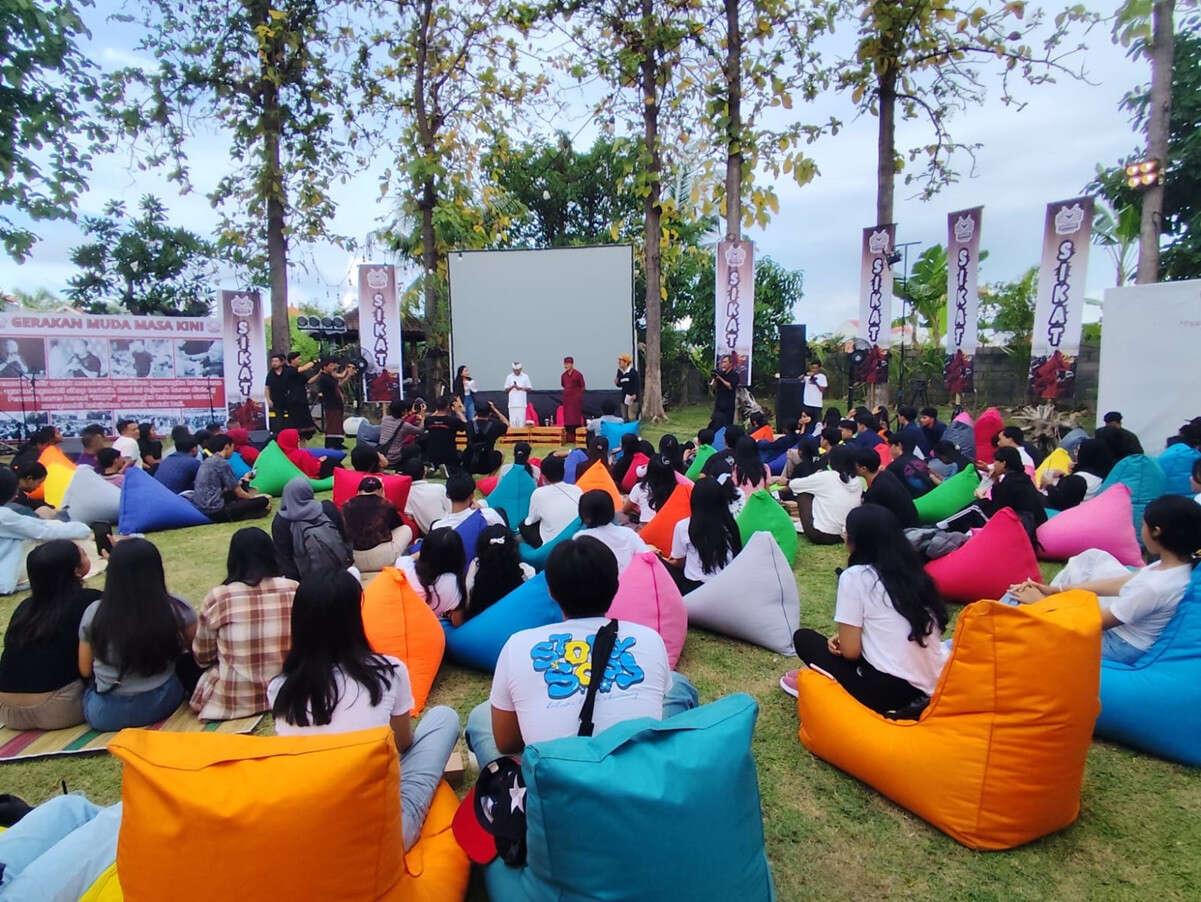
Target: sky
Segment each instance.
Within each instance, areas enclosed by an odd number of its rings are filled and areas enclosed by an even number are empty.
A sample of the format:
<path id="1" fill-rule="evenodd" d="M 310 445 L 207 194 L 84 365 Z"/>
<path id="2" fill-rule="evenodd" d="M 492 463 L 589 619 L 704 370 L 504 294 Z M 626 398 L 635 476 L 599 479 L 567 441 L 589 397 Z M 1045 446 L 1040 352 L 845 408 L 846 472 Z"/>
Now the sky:
<path id="1" fill-rule="evenodd" d="M 1141 144 L 1119 102 L 1125 92 L 1149 79 L 1148 65 L 1113 45 L 1104 23 L 1084 37 L 1089 47 L 1082 57 L 1089 83 L 1064 78 L 1051 85 L 1016 87 L 1024 109 L 1002 105 L 995 79 L 983 104 L 952 119 L 949 130 L 958 142 L 981 144 L 973 167 L 967 156 L 957 159 L 963 178 L 928 201 L 916 197 L 917 185 L 905 186 L 898 176 L 895 206 L 898 242 L 921 242 L 910 250 L 910 264 L 925 247 L 946 241 L 946 213 L 984 204 L 983 246 L 991 254 L 982 266 L 981 281 L 1013 280 L 1038 261 L 1045 204 L 1079 195 L 1099 162 L 1111 163 Z M 841 132 L 806 148 L 822 174 L 801 189 L 787 178 L 774 184 L 781 208 L 766 228 L 748 232 L 760 253 L 804 274 L 804 296 L 795 312 L 796 321 L 808 324 L 811 335 L 823 334 L 857 315 L 860 230 L 875 223 L 876 119 L 857 116 L 846 95 L 830 93 L 794 113 L 812 122 L 834 115 L 845 122 Z M 158 173 L 139 170 L 126 148 L 96 159 L 90 188 L 79 206 L 80 214 L 97 214 L 109 199 L 124 198 L 131 208 L 142 194 L 155 193 L 166 203 L 175 223 L 209 234 L 219 219 L 204 196 L 228 167 L 228 142 L 219 132 L 200 132 L 188 143 L 195 190 L 184 196 Z M 61 222 L 34 225 L 42 239 L 23 265 L 0 253 L 0 290 L 45 288 L 60 293 L 75 270 L 68 254 L 84 237 L 75 223 Z M 290 302 L 333 308 L 353 297 L 349 278 L 361 259 L 329 245 L 294 252 L 289 280 Z M 390 209 L 380 199 L 378 175 L 392 160 L 382 160 L 334 189 L 338 208 L 333 231 L 361 238 L 384 222 Z M 83 48 L 103 69 L 149 61 L 136 52 L 137 26 L 107 21 L 116 0 L 99 0 L 84 15 L 93 34 Z M 568 90 L 565 109 L 554 121 L 583 148 L 596 137 L 583 96 Z M 1091 248 L 1087 292 L 1097 298 L 1114 283 L 1113 265 L 1103 248 Z M 931 139 L 921 123 L 900 123 L 897 136 L 899 150 Z M 218 287 L 238 287 L 235 273 L 220 272 Z M 829 47 L 843 50 L 850 31 L 846 25 Z M 1097 8 L 1103 15 L 1112 12 L 1112 2 Z"/>

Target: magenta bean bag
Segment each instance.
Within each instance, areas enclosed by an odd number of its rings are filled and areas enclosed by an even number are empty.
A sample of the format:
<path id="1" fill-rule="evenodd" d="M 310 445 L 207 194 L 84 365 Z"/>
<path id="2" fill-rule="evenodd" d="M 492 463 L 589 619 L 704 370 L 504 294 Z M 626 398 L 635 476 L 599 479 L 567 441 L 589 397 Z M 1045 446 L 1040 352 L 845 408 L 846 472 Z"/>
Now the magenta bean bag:
<path id="1" fill-rule="evenodd" d="M 688 626 L 687 613 L 681 593 L 659 557 L 654 552 L 643 552 L 634 556 L 629 566 L 622 572 L 617 593 L 606 616 L 640 624 L 655 630 L 662 638 L 667 651 L 670 666 L 674 669 L 684 646 Z"/>
<path id="2" fill-rule="evenodd" d="M 977 462 L 991 464 L 994 460 L 994 448 L 991 441 L 994 436 L 1001 432 L 1005 425 L 1003 418 L 1000 413 L 994 406 L 986 410 L 975 422 L 973 426 L 976 446 L 976 456 Z"/>
<path id="3" fill-rule="evenodd" d="M 1065 560 L 1078 553 L 1093 548 L 1106 550 L 1125 566 L 1143 566 L 1138 539 L 1134 531 L 1131 490 L 1123 483 L 1116 483 L 1093 498 L 1070 509 L 1059 513 L 1038 528 L 1036 536 L 1040 545 L 1039 556 L 1049 560 Z"/>
<path id="4" fill-rule="evenodd" d="M 976 531 L 966 543 L 951 553 L 928 563 L 925 568 L 933 580 L 941 596 L 948 601 L 967 604 L 982 599 L 999 600 L 1011 585 L 1022 582 L 1028 578 L 1041 582 L 1042 578 L 1035 553 L 1025 529 L 1017 515 L 1009 508 L 1003 508 L 982 528 Z"/>

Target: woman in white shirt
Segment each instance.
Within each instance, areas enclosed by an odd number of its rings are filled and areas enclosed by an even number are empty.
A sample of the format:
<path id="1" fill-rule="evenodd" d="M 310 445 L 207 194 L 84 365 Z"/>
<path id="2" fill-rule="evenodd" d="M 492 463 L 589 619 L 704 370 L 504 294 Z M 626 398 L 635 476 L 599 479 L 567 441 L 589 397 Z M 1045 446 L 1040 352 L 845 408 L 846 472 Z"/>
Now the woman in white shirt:
<path id="1" fill-rule="evenodd" d="M 401 760 L 400 788 L 404 847 L 409 850 L 417 841 L 447 760 L 459 737 L 459 716 L 445 705 L 429 709 L 413 730 L 411 716 L 414 700 L 406 665 L 398 659 L 372 653 L 365 636 L 361 615 L 361 585 L 353 576 L 343 571 L 320 571 L 300 581 L 291 609 L 291 649 L 283 665 L 283 672 L 268 684 L 267 695 L 278 735 L 351 732 L 390 725 Z"/>
<path id="2" fill-rule="evenodd" d="M 526 526 L 538 526 L 539 536 L 543 544 L 553 539 L 576 518 L 581 491 L 577 486 L 563 482 L 565 470 L 563 456 L 551 455 L 543 461 L 542 474 L 548 484 L 535 489 L 531 495 L 528 516 L 524 522 Z"/>
<path id="3" fill-rule="evenodd" d="M 1080 443 L 1071 474 L 1065 474 L 1057 470 L 1048 470 L 1043 475 L 1043 491 L 1047 498 L 1046 507 L 1061 511 L 1068 509 L 1096 496 L 1114 464 L 1112 453 L 1104 441 L 1096 439 L 1087 439 Z"/>
<path id="4" fill-rule="evenodd" d="M 742 549 L 741 535 L 736 522 L 729 509 L 726 489 L 716 480 L 708 477 L 697 480 L 690 497 L 690 517 L 680 520 L 674 529 L 670 554 L 666 561 L 670 573 L 683 594 L 691 592 L 721 572 Z"/>
<path id="5" fill-rule="evenodd" d="M 617 561 L 619 575 L 626 569 L 635 554 L 649 551 L 649 547 L 633 529 L 612 523 L 615 517 L 615 507 L 612 497 L 606 491 L 595 489 L 584 493 L 581 497 L 578 510 L 583 527 L 575 537 L 589 536 L 601 542 L 612 551 Z"/>
<path id="6" fill-rule="evenodd" d="M 846 519 L 848 566 L 839 576 L 835 614 L 837 633 L 828 639 L 814 630 L 800 629 L 794 635 L 795 648 L 803 663 L 836 679 L 858 702 L 880 713 L 901 712 L 901 719 L 916 719 L 937 685 L 946 656 L 940 638 L 948 620 L 947 610 L 915 550 L 907 540 L 895 514 L 880 505 L 866 504 L 852 511 Z M 781 677 L 781 688 L 795 696 L 797 670 Z"/>
<path id="7" fill-rule="evenodd" d="M 792 479 L 787 486 L 796 499 L 803 532 L 810 542 L 821 545 L 842 543 L 848 514 L 860 504 L 864 488 L 863 482 L 856 474 L 853 451 L 845 445 L 837 445 L 831 449 L 826 458 L 828 468 L 804 477 Z"/>
<path id="8" fill-rule="evenodd" d="M 457 608 L 467 596 L 464 576 L 467 564 L 462 538 L 456 530 L 451 528 L 432 529 L 416 555 L 403 555 L 396 561 L 396 567 L 403 572 L 410 585 L 426 602 L 436 615 L 443 616 Z"/>
<path id="9" fill-rule="evenodd" d="M 634 486 L 628 497 L 625 511 L 634 523 L 644 525 L 650 522 L 661 507 L 667 503 L 677 487 L 676 472 L 668 455 L 656 454 L 648 463 L 645 473 Z"/>
<path id="10" fill-rule="evenodd" d="M 469 423 L 475 419 L 476 412 L 475 395 L 477 389 L 475 381 L 471 376 L 469 366 L 463 365 L 457 369 L 454 384 L 454 394 L 460 398 L 464 406 L 465 418 Z"/>

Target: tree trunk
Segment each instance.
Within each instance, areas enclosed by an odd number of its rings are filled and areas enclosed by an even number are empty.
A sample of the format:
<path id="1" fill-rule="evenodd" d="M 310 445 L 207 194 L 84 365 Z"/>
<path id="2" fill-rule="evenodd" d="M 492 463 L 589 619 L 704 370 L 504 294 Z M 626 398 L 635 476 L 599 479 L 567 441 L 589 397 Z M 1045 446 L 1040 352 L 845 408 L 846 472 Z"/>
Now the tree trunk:
<path id="1" fill-rule="evenodd" d="M 661 211 L 660 205 L 662 160 L 658 132 L 658 68 L 652 48 L 645 48 L 640 65 L 643 99 L 644 142 L 647 158 L 649 184 L 644 204 L 645 220 L 645 298 L 646 342 L 642 404 L 642 419 L 658 420 L 665 416 L 661 382 Z M 650 21 L 653 14 L 653 0 L 642 0 L 641 6 L 644 21 Z"/>
<path id="2" fill-rule="evenodd" d="M 1152 67 L 1149 116 L 1147 130 L 1147 157 L 1159 163 L 1161 176 L 1156 184 L 1144 189 L 1142 197 L 1137 284 L 1149 284 L 1159 281 L 1160 236 L 1162 231 L 1164 198 L 1163 171 L 1167 163 L 1170 124 L 1172 74 L 1174 50 L 1174 0 L 1155 0 L 1152 10 L 1152 38 L 1146 50 Z"/>
<path id="3" fill-rule="evenodd" d="M 266 235 L 268 264 L 270 283 L 271 353 L 287 353 L 291 343 L 288 309 L 287 268 L 287 244 L 285 234 L 285 208 L 283 194 L 283 178 L 280 155 L 281 123 L 278 86 L 272 79 L 272 74 L 279 71 L 281 48 L 276 40 L 270 47 L 270 55 L 261 62 L 262 80 L 260 121 L 263 138 L 263 160 L 264 168 L 262 184 L 266 193 Z M 265 8 L 260 19 L 270 25 Z"/>
<path id="4" fill-rule="evenodd" d="M 894 190 L 896 169 L 895 125 L 896 83 L 895 70 L 890 69 L 877 75 L 878 117 L 877 201 L 876 225 L 893 223 Z"/>
<path id="5" fill-rule="evenodd" d="M 420 203 L 421 218 L 424 317 L 426 327 L 427 347 L 431 346 L 438 350 L 442 350 L 443 338 L 437 306 L 437 256 L 433 216 L 436 200 L 436 187 L 431 177 L 424 184 Z M 441 375 L 441 356 L 436 354 L 428 362 L 426 378 L 427 393 L 434 395 L 437 391 L 436 387 Z"/>
<path id="6" fill-rule="evenodd" d="M 727 26 L 727 58 L 725 69 L 728 97 L 727 154 L 726 179 L 726 240 L 737 241 L 741 236 L 741 171 L 743 159 L 741 144 L 742 131 L 741 108 L 741 37 L 739 23 L 739 0 L 724 0 Z"/>

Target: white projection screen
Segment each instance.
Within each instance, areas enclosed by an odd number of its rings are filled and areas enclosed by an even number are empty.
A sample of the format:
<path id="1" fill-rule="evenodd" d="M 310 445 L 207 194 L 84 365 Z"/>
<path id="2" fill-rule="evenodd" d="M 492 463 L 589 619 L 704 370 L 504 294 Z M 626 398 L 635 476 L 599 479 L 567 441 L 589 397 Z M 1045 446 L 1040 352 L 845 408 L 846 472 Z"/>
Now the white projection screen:
<path id="1" fill-rule="evenodd" d="M 559 391 L 563 357 L 570 355 L 586 380 L 588 389 L 612 389 L 618 354 L 633 353 L 633 247 L 626 245 L 527 250 L 453 251 L 449 254 L 452 366 L 468 365 L 480 391 L 499 391 L 515 360 L 522 362 L 535 390 Z"/>
<path id="2" fill-rule="evenodd" d="M 1147 454 L 1157 455 L 1183 422 L 1199 413 L 1196 393 L 1197 351 L 1201 346 L 1201 279 L 1117 288 L 1106 291 L 1104 299 L 1098 397 L 1098 420 L 1110 409 L 1123 413 L 1123 426 L 1137 434 Z"/>

